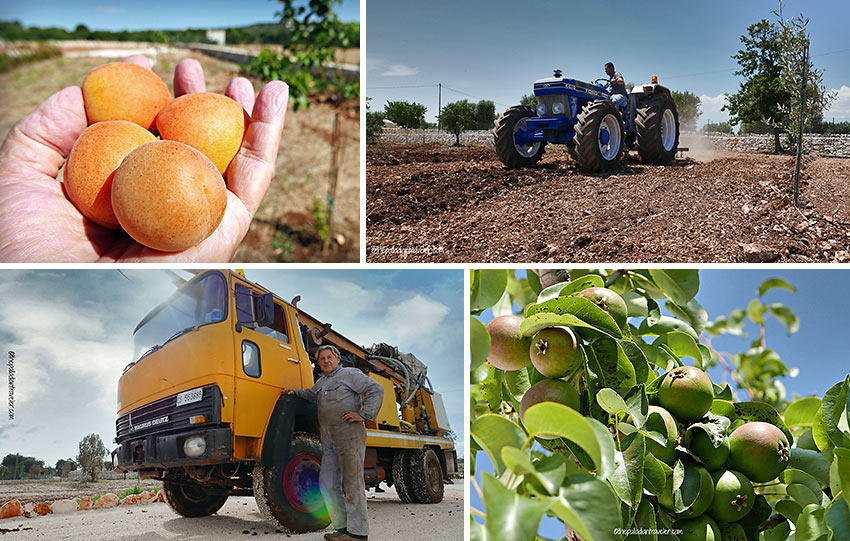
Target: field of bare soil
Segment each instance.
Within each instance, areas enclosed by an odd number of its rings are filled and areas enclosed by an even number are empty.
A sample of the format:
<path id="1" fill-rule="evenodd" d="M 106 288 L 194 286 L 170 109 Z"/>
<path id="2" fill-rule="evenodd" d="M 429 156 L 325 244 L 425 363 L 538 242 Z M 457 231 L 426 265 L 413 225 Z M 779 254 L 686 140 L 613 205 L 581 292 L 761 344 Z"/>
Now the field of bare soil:
<path id="1" fill-rule="evenodd" d="M 799 208 L 793 206 L 792 187 L 794 157 L 762 154 L 694 152 L 666 166 L 644 165 L 633 153 L 615 170 L 602 174 L 587 174 L 578 169 L 562 148 L 550 147 L 536 168 L 506 170 L 488 144 L 457 148 L 439 144 L 377 144 L 367 146 L 367 262 L 612 262 L 850 262 L 850 158 L 804 157 Z"/>
<path id="2" fill-rule="evenodd" d="M 13 499 L 17 499 L 22 503 L 51 502 L 61 499 L 74 499 L 84 497 L 91 497 L 97 494 L 110 493 L 118 493 L 139 485 L 144 491 L 162 487 L 161 481 L 145 480 L 140 480 L 136 477 L 125 479 L 101 479 L 96 482 L 64 481 L 46 481 L 32 480 L 8 481 L 0 482 L 0 505 Z"/>
<path id="3" fill-rule="evenodd" d="M 249 231 L 236 253 L 234 261 L 253 262 L 359 261 L 360 235 L 359 231 L 360 201 L 359 100 L 350 100 L 339 109 L 341 144 L 337 193 L 335 201 L 333 241 L 325 251 L 317 230 L 313 209 L 315 201 L 327 199 L 334 114 L 338 111 L 325 99 L 318 95 L 307 110 L 288 111 L 272 184 L 256 215 Z M 183 58 L 195 58 L 203 65 L 208 91 L 222 93 L 232 78 L 241 75 L 239 65 L 185 49 L 149 43 L 78 41 L 53 43 L 63 49 L 63 56 L 24 65 L 0 74 L 0 92 L 3 96 L 3 105 L 0 109 L 0 137 L 4 138 L 14 123 L 33 110 L 50 95 L 69 85 L 80 85 L 87 72 L 102 63 L 119 61 L 132 54 L 143 54 L 151 61 L 153 69 L 172 89 L 173 69 Z M 353 62 L 360 53 L 357 49 L 338 54 L 342 61 Z M 256 93 L 264 85 L 260 80 L 251 79 Z"/>

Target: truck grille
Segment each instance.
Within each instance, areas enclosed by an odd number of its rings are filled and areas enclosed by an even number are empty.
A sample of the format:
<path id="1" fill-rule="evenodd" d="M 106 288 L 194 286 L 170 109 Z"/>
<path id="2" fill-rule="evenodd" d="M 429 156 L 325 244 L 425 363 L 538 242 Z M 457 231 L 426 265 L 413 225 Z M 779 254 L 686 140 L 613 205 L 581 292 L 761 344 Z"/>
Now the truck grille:
<path id="1" fill-rule="evenodd" d="M 156 434 L 164 434 L 198 426 L 189 424 L 189 418 L 193 416 L 202 415 L 206 417 L 205 425 L 220 423 L 221 413 L 221 390 L 216 386 L 203 387 L 202 400 L 176 407 L 177 395 L 167 397 L 143 406 L 118 418 L 116 422 L 116 442 L 121 443 L 127 439 Z"/>

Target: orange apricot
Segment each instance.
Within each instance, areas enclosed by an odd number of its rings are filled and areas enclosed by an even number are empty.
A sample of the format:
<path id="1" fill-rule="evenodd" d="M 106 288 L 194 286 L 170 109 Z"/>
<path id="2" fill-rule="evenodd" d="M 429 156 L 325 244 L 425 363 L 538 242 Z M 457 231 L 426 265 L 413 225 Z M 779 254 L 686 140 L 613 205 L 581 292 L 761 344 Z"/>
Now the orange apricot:
<path id="1" fill-rule="evenodd" d="M 187 94 L 175 99 L 162 109 L 156 119 L 156 124 L 162 139 L 174 140 L 187 144 L 200 151 L 212 161 L 223 176 L 226 172 L 228 165 L 238 152 L 250 119 L 240 104 L 229 97 L 219 94 L 204 92 Z"/>
<path id="2" fill-rule="evenodd" d="M 136 241 L 153 249 L 171 252 L 181 251 L 199 243 L 213 233 L 222 219 L 227 201 L 226 190 L 223 178 L 211 161 L 192 147 L 176 141 L 159 140 L 139 146 L 128 155 L 116 171 L 112 187 L 112 201 L 115 214 L 122 227 Z"/>
<path id="3" fill-rule="evenodd" d="M 89 125 L 102 121 L 115 120 L 124 120 L 132 122 L 152 131 L 155 127 L 155 117 L 171 99 L 170 91 L 162 79 L 150 70 L 134 64 L 120 62 L 105 64 L 91 70 L 83 80 L 82 89 L 86 113 Z"/>
<path id="4" fill-rule="evenodd" d="M 101 226 L 116 229 L 121 228 L 113 212 L 111 200 L 111 190 L 114 173 L 123 160 L 132 150 L 141 145 L 156 140 L 153 134 L 134 123 L 127 121 L 107 121 L 94 124 L 86 129 L 76 141 L 69 155 L 64 174 L 64 185 L 69 198 L 83 215 Z"/>

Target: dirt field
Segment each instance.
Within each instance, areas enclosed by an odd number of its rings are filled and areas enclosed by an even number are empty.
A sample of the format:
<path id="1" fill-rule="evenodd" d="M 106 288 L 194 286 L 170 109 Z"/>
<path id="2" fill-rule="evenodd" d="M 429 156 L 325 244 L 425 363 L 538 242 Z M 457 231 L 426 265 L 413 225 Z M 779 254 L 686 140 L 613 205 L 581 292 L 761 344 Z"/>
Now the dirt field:
<path id="1" fill-rule="evenodd" d="M 329 183 L 331 141 L 335 108 L 318 96 L 307 110 L 288 111 L 274 179 L 248 234 L 234 257 L 234 261 L 247 262 L 359 261 L 360 184 L 359 179 L 359 102 L 354 99 L 340 110 L 341 156 L 334 219 L 334 241 L 326 253 L 314 225 L 313 206 L 315 200 L 326 201 Z M 173 69 L 184 57 L 200 60 L 205 72 L 208 91 L 223 93 L 232 78 L 240 75 L 238 65 L 194 52 L 157 45 L 113 42 L 56 42 L 57 46 L 66 47 L 66 57 L 49 59 L 22 66 L 0 75 L 0 92 L 3 96 L 3 105 L 0 109 L 0 135 L 4 138 L 14 123 L 37 107 L 43 100 L 64 87 L 81 84 L 86 73 L 100 64 L 121 60 L 131 54 L 144 54 L 152 61 L 153 69 L 172 89 Z M 350 50 L 339 58 L 349 62 L 356 54 Z M 263 82 L 252 80 L 257 93 Z"/>
<path id="2" fill-rule="evenodd" d="M 78 512 L 61 515 L 50 515 L 28 519 L 21 518 L 0 520 L 0 532 L 13 534 L 9 539 L 132 540 L 147 539 L 151 540 L 178 539 L 228 540 L 253 537 L 313 540 L 321 539 L 321 533 L 317 532 L 295 535 L 284 534 L 267 523 L 258 510 L 253 497 L 230 497 L 220 511 L 210 517 L 188 518 L 177 515 L 165 503 L 155 503 L 147 505 Z M 379 540 L 400 539 L 462 539 L 464 530 L 463 497 L 463 482 L 459 481 L 446 487 L 442 503 L 430 505 L 401 503 L 392 487 L 379 494 L 369 492 L 367 499 L 371 539 Z"/>
<path id="3" fill-rule="evenodd" d="M 405 261 L 454 262 L 849 262 L 850 255 L 850 158 L 805 157 L 800 208 L 793 207 L 791 184 L 795 158 L 786 156 L 698 151 L 667 166 L 644 166 L 634 154 L 626 159 L 618 169 L 606 174 L 587 174 L 578 170 L 563 148 L 550 146 L 537 168 L 505 170 L 488 144 L 455 148 L 438 144 L 379 144 L 367 146 L 367 262 Z"/>
<path id="4" fill-rule="evenodd" d="M 26 481 L 6 481 L 0 482 L 0 505 L 12 499 L 19 499 L 21 503 L 52 502 L 59 499 L 72 499 L 110 492 L 117 493 L 130 489 L 138 484 L 143 489 L 161 488 L 162 483 L 158 481 L 131 479 L 124 480 L 100 480 L 94 483 L 82 483 L 78 481 L 62 481 L 48 482 Z"/>

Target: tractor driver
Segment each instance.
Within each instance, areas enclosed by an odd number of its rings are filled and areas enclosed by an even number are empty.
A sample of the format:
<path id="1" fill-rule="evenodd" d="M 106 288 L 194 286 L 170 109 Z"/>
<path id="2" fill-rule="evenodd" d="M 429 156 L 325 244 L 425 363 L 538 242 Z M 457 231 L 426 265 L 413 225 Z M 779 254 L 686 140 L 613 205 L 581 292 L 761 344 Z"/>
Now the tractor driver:
<path id="1" fill-rule="evenodd" d="M 615 71 L 614 65 L 611 61 L 604 65 L 605 72 L 609 77 L 607 85 L 611 93 L 610 99 L 619 109 L 625 109 L 628 104 L 628 99 L 624 79 L 621 73 Z"/>

